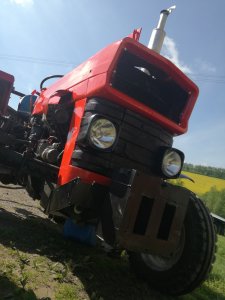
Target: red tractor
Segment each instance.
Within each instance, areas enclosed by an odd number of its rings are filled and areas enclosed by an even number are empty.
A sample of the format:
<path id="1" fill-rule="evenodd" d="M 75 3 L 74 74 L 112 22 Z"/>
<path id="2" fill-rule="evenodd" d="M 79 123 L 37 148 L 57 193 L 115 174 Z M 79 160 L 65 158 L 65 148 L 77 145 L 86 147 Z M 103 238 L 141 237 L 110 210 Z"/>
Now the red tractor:
<path id="1" fill-rule="evenodd" d="M 174 137 L 186 132 L 189 118 L 198 95 L 198 87 L 171 62 L 159 54 L 163 39 L 165 22 L 172 8 L 161 12 L 159 24 L 153 33 L 149 48 L 138 42 L 140 32 L 136 30 L 131 37 L 127 37 L 108 46 L 64 76 L 54 75 L 61 78 L 47 88 L 43 87 L 44 81 L 52 77 L 48 77 L 42 81 L 37 99 L 33 96 L 26 96 L 13 90 L 14 78 L 10 75 L 0 71 L 0 181 L 5 184 L 12 183 L 24 186 L 31 197 L 39 199 L 47 215 L 62 217 L 72 222 L 73 233 L 79 240 L 91 243 L 95 243 L 95 233 L 99 236 L 113 249 L 127 251 L 131 265 L 137 275 L 145 280 L 154 288 L 171 295 L 181 295 L 191 291 L 203 282 L 210 270 L 214 258 L 215 242 L 214 228 L 210 214 L 200 199 L 190 191 L 182 187 L 173 185 L 167 180 L 180 177 L 185 154 L 172 147 Z M 23 96 L 17 112 L 7 105 L 11 92 Z"/>

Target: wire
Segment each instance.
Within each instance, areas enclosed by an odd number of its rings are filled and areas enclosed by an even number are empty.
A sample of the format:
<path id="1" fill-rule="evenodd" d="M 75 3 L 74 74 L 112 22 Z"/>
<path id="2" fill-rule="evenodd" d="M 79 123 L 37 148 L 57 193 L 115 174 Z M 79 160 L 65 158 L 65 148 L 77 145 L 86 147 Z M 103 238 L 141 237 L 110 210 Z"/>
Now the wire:
<path id="1" fill-rule="evenodd" d="M 193 73 L 184 73 L 194 81 L 202 82 L 207 83 L 224 84 L 225 84 L 225 75 L 215 75 L 209 74 Z"/>
<path id="2" fill-rule="evenodd" d="M 32 57 L 20 56 L 14 55 L 0 54 L 0 59 L 2 59 L 18 61 L 32 63 L 44 64 L 55 65 L 75 65 L 75 62 L 62 61 L 46 59 L 47 58 L 38 58 Z"/>
<path id="3" fill-rule="evenodd" d="M 32 63 L 49 65 L 68 66 L 75 66 L 76 64 L 75 62 L 52 60 L 45 58 L 41 58 L 26 56 L 11 55 L 5 54 L 0 54 L 0 59 L 12 60 L 22 62 Z M 225 75 L 214 75 L 210 74 L 192 73 L 187 73 L 185 74 L 193 80 L 199 82 L 210 83 L 221 84 L 225 84 Z"/>

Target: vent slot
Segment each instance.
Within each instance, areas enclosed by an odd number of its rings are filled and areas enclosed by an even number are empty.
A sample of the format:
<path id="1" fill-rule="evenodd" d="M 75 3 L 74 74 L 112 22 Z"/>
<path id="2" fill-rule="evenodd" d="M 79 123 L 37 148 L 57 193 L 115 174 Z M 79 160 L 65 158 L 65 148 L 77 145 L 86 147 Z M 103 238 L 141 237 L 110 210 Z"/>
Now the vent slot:
<path id="1" fill-rule="evenodd" d="M 166 204 L 165 207 L 161 221 L 158 233 L 157 238 L 163 240 L 168 240 L 170 231 L 174 217 L 176 211 L 176 207 L 170 204 Z"/>
<path id="2" fill-rule="evenodd" d="M 154 199 L 149 198 L 145 196 L 142 196 L 142 200 L 141 200 L 138 212 L 135 223 L 133 231 L 133 233 L 141 235 L 145 235 L 145 234 L 151 213 L 154 201 Z"/>

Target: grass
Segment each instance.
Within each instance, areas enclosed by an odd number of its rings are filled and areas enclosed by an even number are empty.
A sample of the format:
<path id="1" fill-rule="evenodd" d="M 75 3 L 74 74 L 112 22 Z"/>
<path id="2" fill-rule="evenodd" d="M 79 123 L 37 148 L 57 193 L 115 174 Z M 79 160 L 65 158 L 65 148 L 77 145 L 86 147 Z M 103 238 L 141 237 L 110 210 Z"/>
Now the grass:
<path id="1" fill-rule="evenodd" d="M 141 299 L 145 300 L 171 300 L 175 298 L 162 295 L 152 290 L 144 283 L 138 280 L 130 270 L 126 255 L 120 259 L 110 258 L 106 254 L 100 247 L 95 248 L 89 247 L 67 240 L 63 239 L 61 232 L 57 226 L 49 221 L 41 218 L 31 219 L 22 219 L 5 211 L 0 211 L 0 261 L 1 265 L 0 272 L 0 299 L 33 300 L 33 299 L 52 300 L 77 300 L 86 299 L 97 300 L 124 299 L 137 300 Z M 190 294 L 179 298 L 182 300 L 209 300 L 214 299 L 221 300 L 225 300 L 225 272 L 224 268 L 225 260 L 225 237 L 219 237 L 217 259 L 212 273 L 207 281 L 199 288 Z"/>

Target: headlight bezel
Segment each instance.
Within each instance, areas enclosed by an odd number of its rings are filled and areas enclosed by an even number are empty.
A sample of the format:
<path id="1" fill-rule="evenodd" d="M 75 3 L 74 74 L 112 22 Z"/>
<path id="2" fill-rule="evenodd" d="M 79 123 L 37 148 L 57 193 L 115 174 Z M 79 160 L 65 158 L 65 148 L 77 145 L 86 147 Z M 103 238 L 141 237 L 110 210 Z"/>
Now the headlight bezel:
<path id="1" fill-rule="evenodd" d="M 80 138 L 78 135 L 78 143 L 84 147 L 87 147 L 93 149 L 91 150 L 95 150 L 103 152 L 112 152 L 115 147 L 118 139 L 119 131 L 119 127 L 117 123 L 116 123 L 107 116 L 98 114 L 94 114 L 94 115 L 89 116 L 87 120 L 86 130 L 85 131 Z M 110 147 L 104 148 L 99 147 L 95 145 L 92 141 L 90 137 L 90 133 L 93 125 L 94 125 L 94 123 L 102 119 L 104 119 L 111 123 L 114 127 L 115 131 L 115 139 Z"/>
<path id="2" fill-rule="evenodd" d="M 184 162 L 184 157 L 185 157 L 183 152 L 175 148 L 169 147 L 163 147 L 161 150 L 159 169 L 159 170 L 161 174 L 162 178 L 169 179 L 173 179 L 178 178 L 181 173 Z M 178 156 L 180 160 L 180 164 L 179 169 L 176 173 L 172 174 L 168 174 L 170 173 L 166 171 L 165 160 L 166 160 L 166 156 L 173 154 L 173 153 Z"/>

